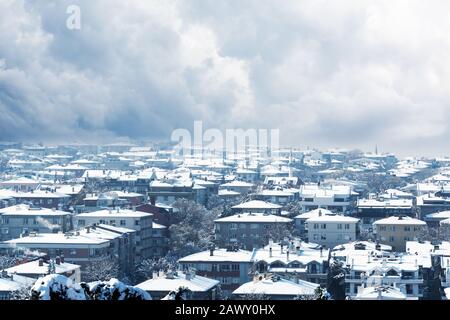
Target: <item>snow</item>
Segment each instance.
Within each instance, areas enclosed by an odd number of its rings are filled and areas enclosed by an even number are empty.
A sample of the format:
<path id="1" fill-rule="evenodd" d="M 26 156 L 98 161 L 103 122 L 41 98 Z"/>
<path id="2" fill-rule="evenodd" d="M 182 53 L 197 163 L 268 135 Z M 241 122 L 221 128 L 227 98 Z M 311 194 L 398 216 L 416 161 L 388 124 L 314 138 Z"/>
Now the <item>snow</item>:
<path id="1" fill-rule="evenodd" d="M 126 209 L 113 209 L 109 210 L 102 210 L 84 213 L 83 213 L 76 215 L 76 218 L 105 218 L 103 217 L 112 218 L 121 218 L 125 217 L 132 218 L 139 218 L 153 216 L 153 214 L 139 211 L 135 211 Z"/>
<path id="2" fill-rule="evenodd" d="M 359 219 L 351 217 L 339 215 L 324 215 L 320 216 L 307 219 L 307 223 L 358 223 Z"/>
<path id="3" fill-rule="evenodd" d="M 289 223 L 293 221 L 291 219 L 278 216 L 274 215 L 269 215 L 261 213 L 242 213 L 244 214 L 239 214 L 227 217 L 216 219 L 215 222 L 245 223 Z"/>
<path id="4" fill-rule="evenodd" d="M 296 219 L 307 219 L 312 218 L 319 217 L 319 212 L 323 215 L 334 215 L 336 214 L 331 211 L 323 208 L 318 208 L 298 215 L 293 218 Z"/>
<path id="5" fill-rule="evenodd" d="M 43 275 L 47 274 L 48 270 L 48 263 L 44 262 L 43 266 L 39 266 L 39 261 L 37 260 L 18 265 L 7 269 L 8 274 L 38 275 Z M 55 268 L 55 273 L 58 274 L 66 273 L 80 269 L 79 265 L 63 262 L 65 263 L 54 264 Z"/>
<path id="6" fill-rule="evenodd" d="M 407 296 L 398 289 L 393 287 L 384 286 L 382 287 L 368 287 L 363 289 L 355 298 L 355 300 L 406 300 Z"/>
<path id="7" fill-rule="evenodd" d="M 208 291 L 219 284 L 219 281 L 196 275 L 191 275 L 192 279 L 186 278 L 186 274 L 181 272 L 176 272 L 172 277 L 168 276 L 165 276 L 153 279 L 150 279 L 135 286 L 146 291 L 161 291 L 165 292 L 176 291 L 181 287 L 185 287 L 194 292 L 204 292 Z"/>
<path id="8" fill-rule="evenodd" d="M 196 253 L 186 256 L 178 260 L 179 263 L 208 262 L 246 262 L 250 263 L 252 260 L 252 252 L 244 250 L 231 251 L 227 251 L 227 249 L 215 249 L 213 252 L 213 256 L 211 256 L 209 250 Z"/>
<path id="9" fill-rule="evenodd" d="M 280 205 L 258 200 L 253 200 L 231 207 L 234 209 L 279 209 L 283 207 Z"/>
<path id="10" fill-rule="evenodd" d="M 416 219 L 409 217 L 400 217 L 392 216 L 390 217 L 378 220 L 373 223 L 373 225 L 414 225 L 425 226 L 426 224 L 424 221 Z"/>
<path id="11" fill-rule="evenodd" d="M 18 215 L 23 216 L 64 216 L 71 215 L 71 213 L 63 211 L 44 208 L 37 208 L 39 209 L 32 208 L 28 205 L 24 204 L 19 204 L 21 205 L 17 205 L 1 209 L 0 210 L 0 215 L 5 216 L 14 216 Z"/>
<path id="12" fill-rule="evenodd" d="M 263 279 L 259 280 L 248 282 L 242 285 L 233 292 L 234 295 L 243 295 L 264 294 L 270 296 L 286 296 L 309 295 L 314 295 L 317 287 L 320 285 L 302 280 L 298 280 L 298 283 L 282 279 L 275 281 L 272 279 Z"/>
<path id="13" fill-rule="evenodd" d="M 58 293 L 61 297 L 65 297 L 65 300 L 87 300 L 87 298 L 84 290 L 79 284 L 75 283 L 70 279 L 66 277 L 61 275 L 48 275 L 44 277 L 37 280 L 31 291 L 36 293 L 40 300 L 51 300 L 53 294 Z"/>

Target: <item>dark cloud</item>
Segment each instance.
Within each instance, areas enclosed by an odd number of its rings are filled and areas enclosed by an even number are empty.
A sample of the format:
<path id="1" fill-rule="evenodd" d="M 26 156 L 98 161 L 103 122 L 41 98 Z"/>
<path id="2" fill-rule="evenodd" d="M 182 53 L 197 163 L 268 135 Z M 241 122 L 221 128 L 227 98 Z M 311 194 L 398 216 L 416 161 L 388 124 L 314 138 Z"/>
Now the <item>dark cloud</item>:
<path id="1" fill-rule="evenodd" d="M 191 128 L 194 120 L 204 120 L 205 127 L 230 128 L 280 128 L 282 143 L 303 146 L 372 148 L 377 143 L 381 150 L 404 153 L 448 153 L 449 123 L 450 37 L 450 4 L 445 1 L 341 1 L 211 1 L 105 1 L 45 1 L 5 0 L 0 3 L 0 139 L 65 141 L 69 140 L 120 137 L 168 139 L 172 130 L 179 127 Z M 66 7 L 73 4 L 81 6 L 82 30 L 66 29 Z"/>

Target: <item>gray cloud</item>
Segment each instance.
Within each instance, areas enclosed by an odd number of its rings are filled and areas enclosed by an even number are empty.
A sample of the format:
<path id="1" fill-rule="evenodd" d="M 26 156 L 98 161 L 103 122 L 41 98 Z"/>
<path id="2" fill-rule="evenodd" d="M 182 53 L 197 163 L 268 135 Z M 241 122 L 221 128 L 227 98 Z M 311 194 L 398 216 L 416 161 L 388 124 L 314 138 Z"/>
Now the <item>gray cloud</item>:
<path id="1" fill-rule="evenodd" d="M 206 127 L 280 128 L 282 143 L 303 146 L 372 148 L 377 143 L 381 150 L 410 154 L 448 153 L 450 80 L 450 4 L 446 1 L 345 1 L 333 2 L 316 0 L 294 1 L 149 1 L 145 0 L 121 1 L 43 1 L 3 0 L 0 4 L 0 139 L 65 141 L 122 137 L 168 139 L 172 130 L 179 127 L 191 128 L 195 119 L 203 120 Z M 71 4 L 79 4 L 82 15 L 82 30 L 66 29 L 66 7 Z"/>

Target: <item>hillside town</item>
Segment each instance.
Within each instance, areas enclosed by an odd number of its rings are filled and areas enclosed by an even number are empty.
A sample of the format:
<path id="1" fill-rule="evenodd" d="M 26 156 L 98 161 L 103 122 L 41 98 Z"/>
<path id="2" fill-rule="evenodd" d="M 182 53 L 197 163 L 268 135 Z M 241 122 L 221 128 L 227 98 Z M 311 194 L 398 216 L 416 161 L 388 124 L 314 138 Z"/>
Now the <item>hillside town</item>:
<path id="1" fill-rule="evenodd" d="M 328 150 L 284 148 L 267 152 L 251 147 L 233 152 L 193 148 L 187 153 L 180 154 L 169 144 L 117 142 L 105 145 L 74 144 L 53 146 L 3 142 L 0 147 L 0 300 L 50 300 L 59 298 L 82 300 L 96 299 L 209 300 L 443 300 L 450 298 L 450 158 L 400 158 L 390 153 L 380 153 L 376 146 L 372 152 L 338 149 Z"/>

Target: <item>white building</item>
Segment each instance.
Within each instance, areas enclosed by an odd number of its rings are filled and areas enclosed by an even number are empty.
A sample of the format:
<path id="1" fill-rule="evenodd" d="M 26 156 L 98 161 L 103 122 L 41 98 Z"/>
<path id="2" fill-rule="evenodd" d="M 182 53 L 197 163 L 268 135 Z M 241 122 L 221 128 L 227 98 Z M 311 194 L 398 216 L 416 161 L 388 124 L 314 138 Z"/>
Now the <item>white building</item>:
<path id="1" fill-rule="evenodd" d="M 319 208 L 324 208 L 336 212 L 346 212 L 350 211 L 354 203 L 354 199 L 359 193 L 354 192 L 350 186 L 344 185 L 320 186 L 316 184 L 307 184 L 300 187 L 299 198 L 299 203 L 302 207 L 302 210 L 306 212 L 312 210 Z"/>
<path id="2" fill-rule="evenodd" d="M 272 300 L 291 300 L 299 296 L 314 297 L 315 291 L 320 285 L 301 280 L 291 281 L 283 279 L 275 275 L 260 275 L 255 277 L 253 281 L 245 283 L 233 292 L 233 296 L 242 299 L 253 299 L 251 297 L 264 296 Z"/>
<path id="3" fill-rule="evenodd" d="M 152 246 L 152 238 L 153 214 L 144 212 L 125 209 L 112 209 L 108 210 L 102 210 L 78 214 L 74 218 L 74 225 L 79 228 L 82 228 L 86 226 L 97 224 L 105 224 L 113 226 L 135 230 L 137 231 L 135 238 L 136 242 L 136 248 L 137 260 L 150 258 L 153 257 Z"/>
<path id="4" fill-rule="evenodd" d="M 332 248 L 340 244 L 355 241 L 357 236 L 359 219 L 340 215 L 323 215 L 306 220 L 306 226 L 308 234 L 308 240 L 311 242 L 320 244 L 329 248 Z"/>

